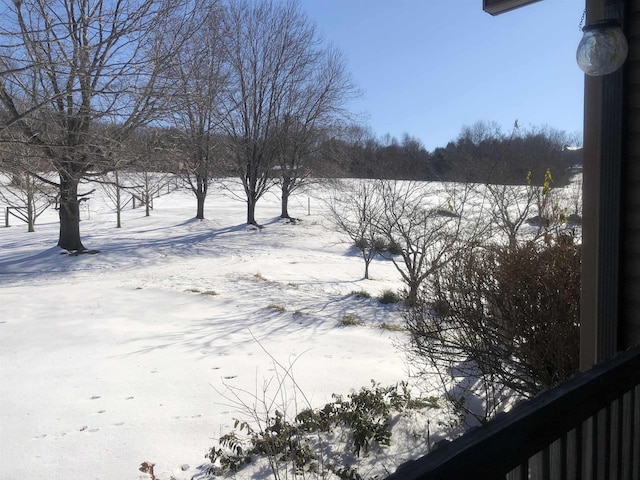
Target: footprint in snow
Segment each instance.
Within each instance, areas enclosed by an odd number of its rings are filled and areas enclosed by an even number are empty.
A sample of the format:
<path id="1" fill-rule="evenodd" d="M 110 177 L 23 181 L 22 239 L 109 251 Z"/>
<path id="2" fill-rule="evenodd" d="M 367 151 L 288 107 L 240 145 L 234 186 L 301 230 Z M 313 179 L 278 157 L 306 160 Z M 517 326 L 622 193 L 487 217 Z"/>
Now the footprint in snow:
<path id="1" fill-rule="evenodd" d="M 83 432 L 86 431 L 93 433 L 99 431 L 99 428 L 95 428 L 89 429 L 89 427 L 87 426 L 83 426 L 78 430 Z"/>

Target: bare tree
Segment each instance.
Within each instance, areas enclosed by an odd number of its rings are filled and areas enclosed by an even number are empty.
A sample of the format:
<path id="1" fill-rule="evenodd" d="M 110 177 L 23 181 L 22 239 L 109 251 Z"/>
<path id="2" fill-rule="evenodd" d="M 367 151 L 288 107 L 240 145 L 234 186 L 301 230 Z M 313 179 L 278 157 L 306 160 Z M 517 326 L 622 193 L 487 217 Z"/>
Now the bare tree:
<path id="1" fill-rule="evenodd" d="M 489 184 L 485 186 L 490 204 L 490 219 L 497 228 L 508 240 L 509 246 L 514 247 L 517 245 L 521 229 L 534 209 L 538 195 L 538 187 L 529 184 L 524 186 L 518 185 L 505 185 Z"/>
<path id="2" fill-rule="evenodd" d="M 221 117 L 221 110 L 219 104 L 224 90 L 227 86 L 227 71 L 224 55 L 223 9 L 218 1 L 203 3 L 201 13 L 203 20 L 197 32 L 186 42 L 178 53 L 174 69 L 171 74 L 175 78 L 176 91 L 172 98 L 174 105 L 172 111 L 173 120 L 176 127 L 176 142 L 181 152 L 178 172 L 197 199 L 196 219 L 204 219 L 204 206 L 209 187 L 216 170 L 216 163 L 221 155 L 221 143 L 218 133 Z"/>
<path id="3" fill-rule="evenodd" d="M 290 218 L 288 207 L 289 197 L 298 189 L 310 181 L 310 156 L 317 152 L 320 140 L 337 118 L 346 118 L 348 114 L 344 108 L 345 101 L 357 93 L 346 71 L 345 62 L 339 51 L 332 47 L 321 49 L 316 48 L 314 39 L 310 37 L 308 45 L 303 46 L 307 51 L 305 62 L 301 62 L 295 76 L 288 78 L 285 86 L 283 102 L 277 106 L 278 112 L 275 120 L 277 157 L 276 161 L 281 192 L 281 218 Z"/>
<path id="4" fill-rule="evenodd" d="M 6 216 L 12 215 L 26 223 L 28 232 L 34 232 L 36 219 L 53 204 L 56 202 L 56 193 L 55 189 L 35 176 L 25 171 L 20 170 L 13 172 L 4 171 L 6 183 L 0 177 L 0 198 L 7 206 Z M 3 173 L 1 168 L 0 173 Z"/>
<path id="5" fill-rule="evenodd" d="M 130 168 L 135 165 L 143 155 L 144 151 L 141 147 L 144 143 L 140 137 L 139 129 L 123 141 L 110 141 L 107 148 L 103 148 L 104 156 L 104 170 L 91 175 L 92 182 L 100 185 L 115 210 L 116 218 L 116 228 L 122 228 L 122 213 L 126 206 L 133 202 L 132 190 L 134 186 L 128 182 L 127 174 Z"/>
<path id="6" fill-rule="evenodd" d="M 57 172 L 58 181 L 52 183 L 59 189 L 60 205 L 60 228 L 58 245 L 66 250 L 78 252 L 86 251 L 80 237 L 79 182 L 93 171 L 101 169 L 104 158 L 103 126 L 110 125 L 111 140 L 119 141 L 156 115 L 168 85 L 168 78 L 164 73 L 185 33 L 191 26 L 186 19 L 189 13 L 181 0 L 163 0 L 151 2 L 138 0 L 63 0 L 52 2 L 45 0 L 25 0 L 4 4 L 0 35 L 3 45 L 0 55 L 0 102 L 6 112 L 6 119 L 0 129 L 2 136 L 9 127 L 21 130 L 23 141 L 38 151 L 38 156 Z M 28 161 L 20 166 L 33 174 L 37 174 Z M 171 23 L 171 42 L 166 41 Z"/>
<path id="7" fill-rule="evenodd" d="M 373 182 L 365 180 L 342 181 L 327 202 L 330 222 L 337 230 L 348 238 L 359 252 L 365 264 L 364 278 L 369 280 L 369 267 L 373 259 L 384 247 L 384 242 L 379 235 L 376 229 L 376 223 L 382 212 L 382 203 L 378 190 Z"/>
<path id="8" fill-rule="evenodd" d="M 121 218 L 123 209 L 132 201 L 132 198 L 127 199 L 124 193 L 127 188 L 122 177 L 122 171 L 116 166 L 112 171 L 106 173 L 100 178 L 100 182 L 107 196 L 113 205 L 116 213 L 116 228 L 121 228 L 122 224 Z"/>
<path id="9" fill-rule="evenodd" d="M 171 171 L 174 166 L 175 146 L 175 138 L 167 133 L 165 129 L 145 128 L 137 131 L 134 137 L 128 141 L 129 154 L 135 158 L 128 165 L 128 169 L 124 172 L 124 179 L 132 196 L 134 208 L 145 206 L 145 216 L 149 216 L 153 207 L 153 199 L 160 196 L 164 192 L 169 192 L 175 183 L 175 176 Z"/>
<path id="10" fill-rule="evenodd" d="M 410 306 L 415 305 L 421 288 L 427 279 L 458 254 L 460 249 L 472 244 L 482 235 L 485 224 L 481 220 L 482 203 L 475 205 L 474 198 L 475 190 L 464 184 L 444 186 L 432 183 L 390 180 L 355 180 L 342 183 L 328 202 L 329 216 L 334 227 L 349 238 L 358 249 L 365 263 L 365 278 L 368 278 L 369 265 L 376 255 L 380 255 L 394 264 L 407 288 L 405 303 Z"/>
<path id="11" fill-rule="evenodd" d="M 456 245 L 471 244 L 479 234 L 478 223 L 473 217 L 465 218 L 469 213 L 473 191 L 465 184 L 437 190 L 438 184 L 418 182 L 403 182 L 391 180 L 382 180 L 377 182 L 379 196 L 382 200 L 381 214 L 376 220 L 375 230 L 393 248 L 385 255 L 392 261 L 408 288 L 405 301 L 407 305 L 412 306 L 416 304 L 419 292 L 425 281 L 458 254 Z"/>
<path id="12" fill-rule="evenodd" d="M 331 139 L 325 142 L 323 153 L 325 160 L 330 160 L 335 165 L 332 170 L 325 170 L 326 174 L 342 177 L 353 177 L 375 179 L 383 177 L 384 168 L 376 162 L 376 152 L 379 146 L 369 126 L 357 123 L 347 123 L 337 122 L 330 131 Z M 321 168 L 326 168 L 323 161 Z"/>
<path id="13" fill-rule="evenodd" d="M 268 189 L 272 187 L 278 175 L 274 170 L 278 159 L 277 124 L 285 118 L 287 105 L 292 103 L 289 97 L 297 93 L 294 87 L 299 80 L 304 80 L 317 58 L 316 49 L 317 36 L 313 24 L 294 1 L 279 2 L 271 0 L 256 2 L 245 0 L 232 0 L 229 4 L 225 27 L 228 36 L 226 57 L 230 67 L 230 89 L 224 100 L 226 110 L 222 125 L 230 141 L 229 147 L 234 170 L 242 182 L 247 204 L 247 223 L 257 225 L 255 214 L 256 203 Z M 313 108 L 307 108 L 306 112 L 314 112 Z M 298 106 L 294 113 L 301 113 Z"/>

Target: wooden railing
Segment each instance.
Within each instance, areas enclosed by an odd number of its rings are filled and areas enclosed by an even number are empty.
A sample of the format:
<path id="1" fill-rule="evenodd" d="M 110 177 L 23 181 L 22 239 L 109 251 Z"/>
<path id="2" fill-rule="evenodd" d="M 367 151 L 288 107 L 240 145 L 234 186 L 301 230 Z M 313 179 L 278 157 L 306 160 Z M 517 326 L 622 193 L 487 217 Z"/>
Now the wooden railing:
<path id="1" fill-rule="evenodd" d="M 387 480 L 474 480 L 547 480 L 574 480 L 640 480 L 640 345 L 571 379 L 500 416 L 421 458 L 401 465 Z"/>

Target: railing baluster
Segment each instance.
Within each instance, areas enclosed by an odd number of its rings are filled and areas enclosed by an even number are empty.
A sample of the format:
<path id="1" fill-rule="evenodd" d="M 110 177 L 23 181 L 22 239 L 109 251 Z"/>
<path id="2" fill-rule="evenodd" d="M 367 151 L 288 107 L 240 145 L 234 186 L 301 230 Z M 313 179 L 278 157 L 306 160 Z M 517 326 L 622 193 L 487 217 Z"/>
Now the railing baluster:
<path id="1" fill-rule="evenodd" d="M 541 452 L 541 454 L 542 480 L 552 480 L 551 474 L 550 461 L 551 456 L 550 451 L 550 445 Z"/>
<path id="2" fill-rule="evenodd" d="M 597 464 L 597 480 L 608 480 L 608 474 L 610 459 L 610 428 L 611 422 L 610 407 L 608 406 L 599 411 L 596 417 L 597 425 L 597 450 L 596 454 Z"/>
<path id="3" fill-rule="evenodd" d="M 640 478 L 640 454 L 637 453 L 640 451 L 640 385 L 637 385 L 634 390 L 632 406 L 633 404 L 633 432 L 631 444 L 632 459 L 633 463 L 632 470 L 633 468 L 631 479 L 636 479 Z"/>
<path id="4" fill-rule="evenodd" d="M 534 455 L 530 458 L 529 465 L 529 480 L 550 480 L 550 459 L 549 446 L 542 451 Z"/>
<path id="5" fill-rule="evenodd" d="M 581 456 L 582 448 L 582 425 L 579 425 L 567 434 L 567 442 L 566 473 L 566 478 L 569 480 L 580 480 L 582 477 L 582 454 Z"/>
<path id="6" fill-rule="evenodd" d="M 566 434 L 551 444 L 549 450 L 550 455 L 549 470 L 550 478 L 554 480 L 567 480 L 567 434 Z"/>
<path id="7" fill-rule="evenodd" d="M 528 480 L 529 476 L 528 475 L 528 461 L 526 461 L 517 467 L 506 475 L 506 480 Z"/>
<path id="8" fill-rule="evenodd" d="M 509 472 L 505 475 L 505 480 L 520 480 L 519 472 L 519 468 L 521 467 L 516 467 L 515 469 Z"/>
<path id="9" fill-rule="evenodd" d="M 632 438 L 634 413 L 633 408 L 633 389 L 623 395 L 621 404 L 622 406 L 621 419 L 622 423 L 621 428 L 621 445 L 620 478 L 625 479 L 632 479 L 631 473 L 633 453 L 633 436 Z"/>
<path id="10" fill-rule="evenodd" d="M 609 466 L 607 478 L 614 480 L 620 478 L 619 474 L 621 465 L 621 436 L 622 432 L 621 417 L 621 399 L 616 399 L 611 404 L 609 409 L 610 415 L 610 421 L 609 425 L 610 429 L 609 438 L 610 443 Z"/>
<path id="11" fill-rule="evenodd" d="M 583 422 L 582 453 L 582 470 L 584 480 L 595 480 L 596 476 L 597 448 L 597 423 L 593 415 Z"/>
<path id="12" fill-rule="evenodd" d="M 542 480 L 541 473 L 541 460 L 540 453 L 533 455 L 529 460 L 529 474 L 528 478 L 531 480 Z"/>

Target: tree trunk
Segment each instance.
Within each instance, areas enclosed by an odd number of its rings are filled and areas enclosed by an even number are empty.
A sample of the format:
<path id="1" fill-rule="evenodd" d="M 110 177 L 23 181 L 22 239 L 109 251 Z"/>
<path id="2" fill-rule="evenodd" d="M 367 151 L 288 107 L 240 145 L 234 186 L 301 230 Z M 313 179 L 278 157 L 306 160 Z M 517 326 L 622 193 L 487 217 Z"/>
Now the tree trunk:
<path id="1" fill-rule="evenodd" d="M 119 181 L 119 174 L 117 168 L 115 171 L 115 187 L 116 203 L 117 223 L 116 228 L 121 228 L 121 222 L 122 200 L 121 189 Z"/>
<path id="2" fill-rule="evenodd" d="M 35 203 L 34 194 L 31 186 L 29 186 L 29 191 L 27 194 L 27 212 L 28 228 L 28 232 L 35 232 Z"/>
<path id="3" fill-rule="evenodd" d="M 250 196 L 247 200 L 247 224 L 252 225 L 258 225 L 255 219 L 255 212 L 256 200 Z"/>
<path id="4" fill-rule="evenodd" d="M 145 170 L 144 175 L 144 188 L 143 197 L 145 205 L 145 216 L 148 217 L 150 216 L 150 207 L 152 199 L 152 194 L 150 190 L 151 189 L 150 184 L 149 172 Z"/>
<path id="5" fill-rule="evenodd" d="M 204 217 L 204 212 L 205 196 L 201 194 L 197 194 L 196 199 L 197 197 L 197 208 L 196 219 L 202 220 L 206 217 Z"/>
<path id="6" fill-rule="evenodd" d="M 285 219 L 289 219 L 291 218 L 288 212 L 288 201 L 290 193 L 290 180 L 286 178 L 283 178 L 282 190 L 281 195 L 281 218 Z"/>
<path id="7" fill-rule="evenodd" d="M 60 175 L 60 196 L 59 211 L 60 225 L 58 246 L 68 251 L 74 251 L 81 252 L 86 250 L 81 241 L 79 224 L 80 222 L 80 213 L 78 197 L 78 187 L 79 179 L 70 174 L 61 170 Z"/>
<path id="8" fill-rule="evenodd" d="M 405 305 L 412 307 L 418 305 L 418 295 L 419 283 L 414 281 L 409 283 L 409 291 L 407 296 L 405 300 Z"/>
<path id="9" fill-rule="evenodd" d="M 117 223 L 116 228 L 121 228 L 121 214 L 122 210 L 121 199 L 121 194 L 120 187 L 116 185 L 116 198 L 117 196 L 116 203 Z"/>
<path id="10" fill-rule="evenodd" d="M 205 218 L 204 213 L 204 206 L 207 193 L 207 184 L 206 179 L 204 179 L 198 174 L 197 179 L 196 193 L 195 191 L 197 202 L 197 208 L 196 219 L 202 220 Z"/>

